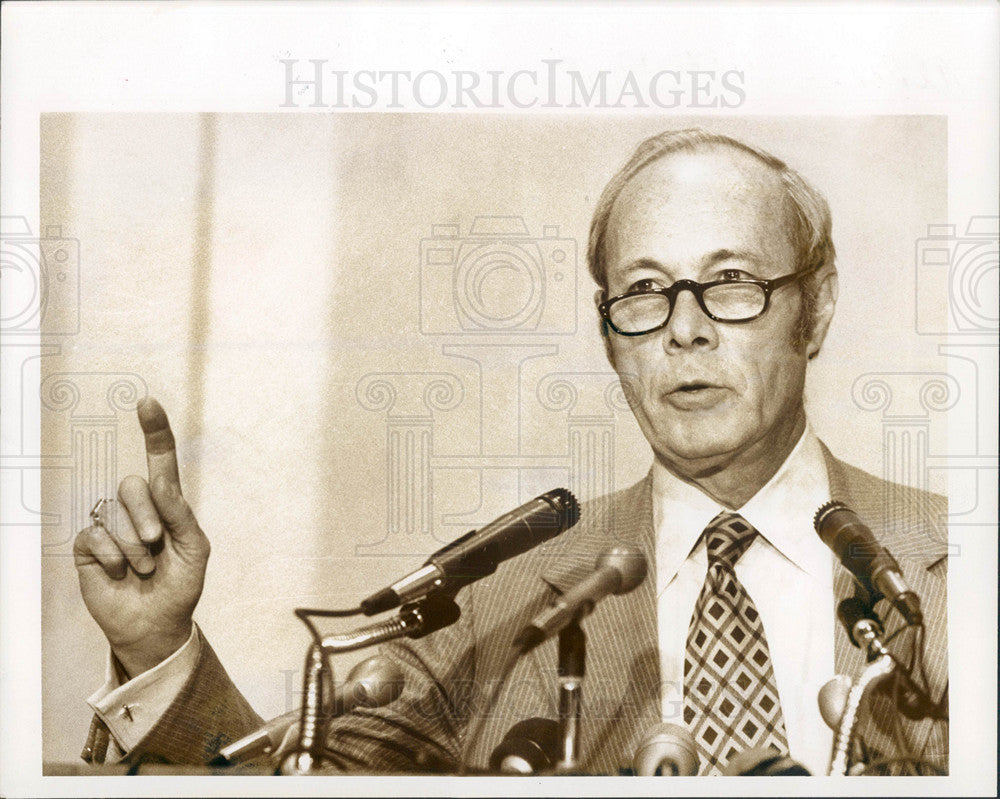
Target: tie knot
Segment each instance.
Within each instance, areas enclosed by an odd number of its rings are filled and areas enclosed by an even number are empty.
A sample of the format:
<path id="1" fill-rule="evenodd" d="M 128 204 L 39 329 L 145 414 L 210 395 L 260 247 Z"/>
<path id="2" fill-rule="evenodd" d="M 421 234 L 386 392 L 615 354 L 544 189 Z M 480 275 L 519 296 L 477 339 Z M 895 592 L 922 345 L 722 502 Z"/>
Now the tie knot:
<path id="1" fill-rule="evenodd" d="M 725 511 L 714 518 L 705 529 L 706 544 L 710 566 L 719 565 L 732 569 L 743 554 L 749 547 L 758 531 L 739 514 Z"/>

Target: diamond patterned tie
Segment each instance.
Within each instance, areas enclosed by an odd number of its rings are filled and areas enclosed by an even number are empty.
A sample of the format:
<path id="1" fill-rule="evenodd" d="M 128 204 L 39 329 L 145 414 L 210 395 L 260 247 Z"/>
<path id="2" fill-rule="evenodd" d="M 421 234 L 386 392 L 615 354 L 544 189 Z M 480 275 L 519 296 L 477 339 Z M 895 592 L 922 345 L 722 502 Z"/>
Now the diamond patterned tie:
<path id="1" fill-rule="evenodd" d="M 784 721 L 763 625 L 753 601 L 736 576 L 734 566 L 753 541 L 758 532 L 738 514 L 723 511 L 710 522 L 704 533 L 709 561 L 705 583 L 695 605 L 689 628 L 684 669 L 684 720 L 694 736 L 701 761 L 699 774 L 720 774 L 734 755 L 747 749 L 770 746 L 784 753 L 788 752 Z"/>

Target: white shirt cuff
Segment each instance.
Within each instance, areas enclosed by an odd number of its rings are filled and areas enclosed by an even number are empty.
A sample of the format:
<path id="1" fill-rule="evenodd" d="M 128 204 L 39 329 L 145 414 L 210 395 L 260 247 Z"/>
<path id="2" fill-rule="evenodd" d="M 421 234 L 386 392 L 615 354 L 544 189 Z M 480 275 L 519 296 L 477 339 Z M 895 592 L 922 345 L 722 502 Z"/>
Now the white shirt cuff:
<path id="1" fill-rule="evenodd" d="M 179 693 L 195 669 L 201 653 L 201 639 L 197 625 L 192 625 L 192 631 L 186 643 L 162 662 L 125 683 L 120 685 L 113 655 L 109 650 L 105 684 L 87 699 L 88 704 L 107 726 L 122 755 L 128 754 L 156 724 Z"/>

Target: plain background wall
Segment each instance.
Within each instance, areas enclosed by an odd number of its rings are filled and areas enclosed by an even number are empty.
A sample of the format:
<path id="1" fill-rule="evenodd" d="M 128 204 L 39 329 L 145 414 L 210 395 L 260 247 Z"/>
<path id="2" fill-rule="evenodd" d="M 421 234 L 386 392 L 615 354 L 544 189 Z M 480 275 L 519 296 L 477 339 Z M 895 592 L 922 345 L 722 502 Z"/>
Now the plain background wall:
<path id="1" fill-rule="evenodd" d="M 420 564 L 422 555 L 543 490 L 570 483 L 583 497 L 639 479 L 649 467 L 651 455 L 628 411 L 602 391 L 613 382 L 598 335 L 584 258 L 590 214 L 603 185 L 641 139 L 667 127 L 704 126 L 768 149 L 798 169 L 826 195 L 832 208 L 841 282 L 837 315 L 823 351 L 810 368 L 806 403 L 813 426 L 835 454 L 875 474 L 908 475 L 886 461 L 881 413 L 860 409 L 854 382 L 867 373 L 947 371 L 936 340 L 915 335 L 915 247 L 929 225 L 946 220 L 946 124 L 938 117 L 704 119 L 483 115 L 45 115 L 42 127 L 41 222 L 80 242 L 80 330 L 34 363 L 42 393 L 43 511 L 49 514 L 42 533 L 44 760 L 77 759 L 90 716 L 83 699 L 102 682 L 106 644 L 81 602 L 72 559 L 72 538 L 102 487 L 145 469 L 141 435 L 130 408 L 147 392 L 163 402 L 177 436 L 184 489 L 214 547 L 197 619 L 239 687 L 264 717 L 288 710 L 298 688 L 307 635 L 290 611 L 299 605 L 345 607 Z M 455 286 L 426 264 L 434 225 L 456 225 L 465 240 L 476 216 L 520 216 L 534 242 L 552 225 L 572 261 L 555 262 L 552 244 L 538 244 L 544 274 L 562 279 L 547 284 L 540 329 L 534 334 L 435 332 L 447 319 Z M 403 476 L 389 446 L 398 440 L 403 460 L 430 447 L 429 496 L 386 499 Z M 603 432 L 613 469 L 574 460 L 571 422 Z M 504 308 L 504 280 L 524 291 L 515 271 L 484 271 L 480 299 L 486 308 Z M 944 451 L 945 420 L 934 416 L 928 448 Z M 340 679 L 361 655 L 334 662 Z M 916 477 L 943 491 L 943 474 Z M 383 409 L 384 384 L 395 390 L 395 404 Z M 576 406 L 564 405 L 570 383 L 579 389 Z"/>

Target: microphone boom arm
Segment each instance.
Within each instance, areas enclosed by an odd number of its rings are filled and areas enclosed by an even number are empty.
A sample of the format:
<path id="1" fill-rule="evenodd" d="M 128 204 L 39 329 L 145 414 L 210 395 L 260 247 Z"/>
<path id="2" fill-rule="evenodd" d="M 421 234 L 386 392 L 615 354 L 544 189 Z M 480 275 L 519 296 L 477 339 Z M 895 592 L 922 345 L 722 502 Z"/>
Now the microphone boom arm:
<path id="1" fill-rule="evenodd" d="M 450 625 L 459 619 L 461 612 L 453 597 L 447 594 L 431 594 L 416 602 L 404 606 L 395 617 L 348 632 L 324 637 L 319 645 L 312 643 L 307 654 L 304 678 L 304 697 L 297 750 L 288 757 L 282 767 L 283 772 L 289 774 L 312 774 L 322 760 L 326 726 L 330 719 L 342 712 L 341 708 L 330 706 L 323 693 L 329 693 L 330 672 L 326 660 L 328 655 L 353 651 L 403 637 L 418 638 Z"/>
<path id="2" fill-rule="evenodd" d="M 453 623 L 459 618 L 460 610 L 452 597 L 445 594 L 433 594 L 420 601 L 404 606 L 396 616 L 386 620 L 356 628 L 352 631 L 325 636 L 322 640 L 322 647 L 325 652 L 336 654 L 354 651 L 404 637 L 419 638 L 431 632 Z"/>

